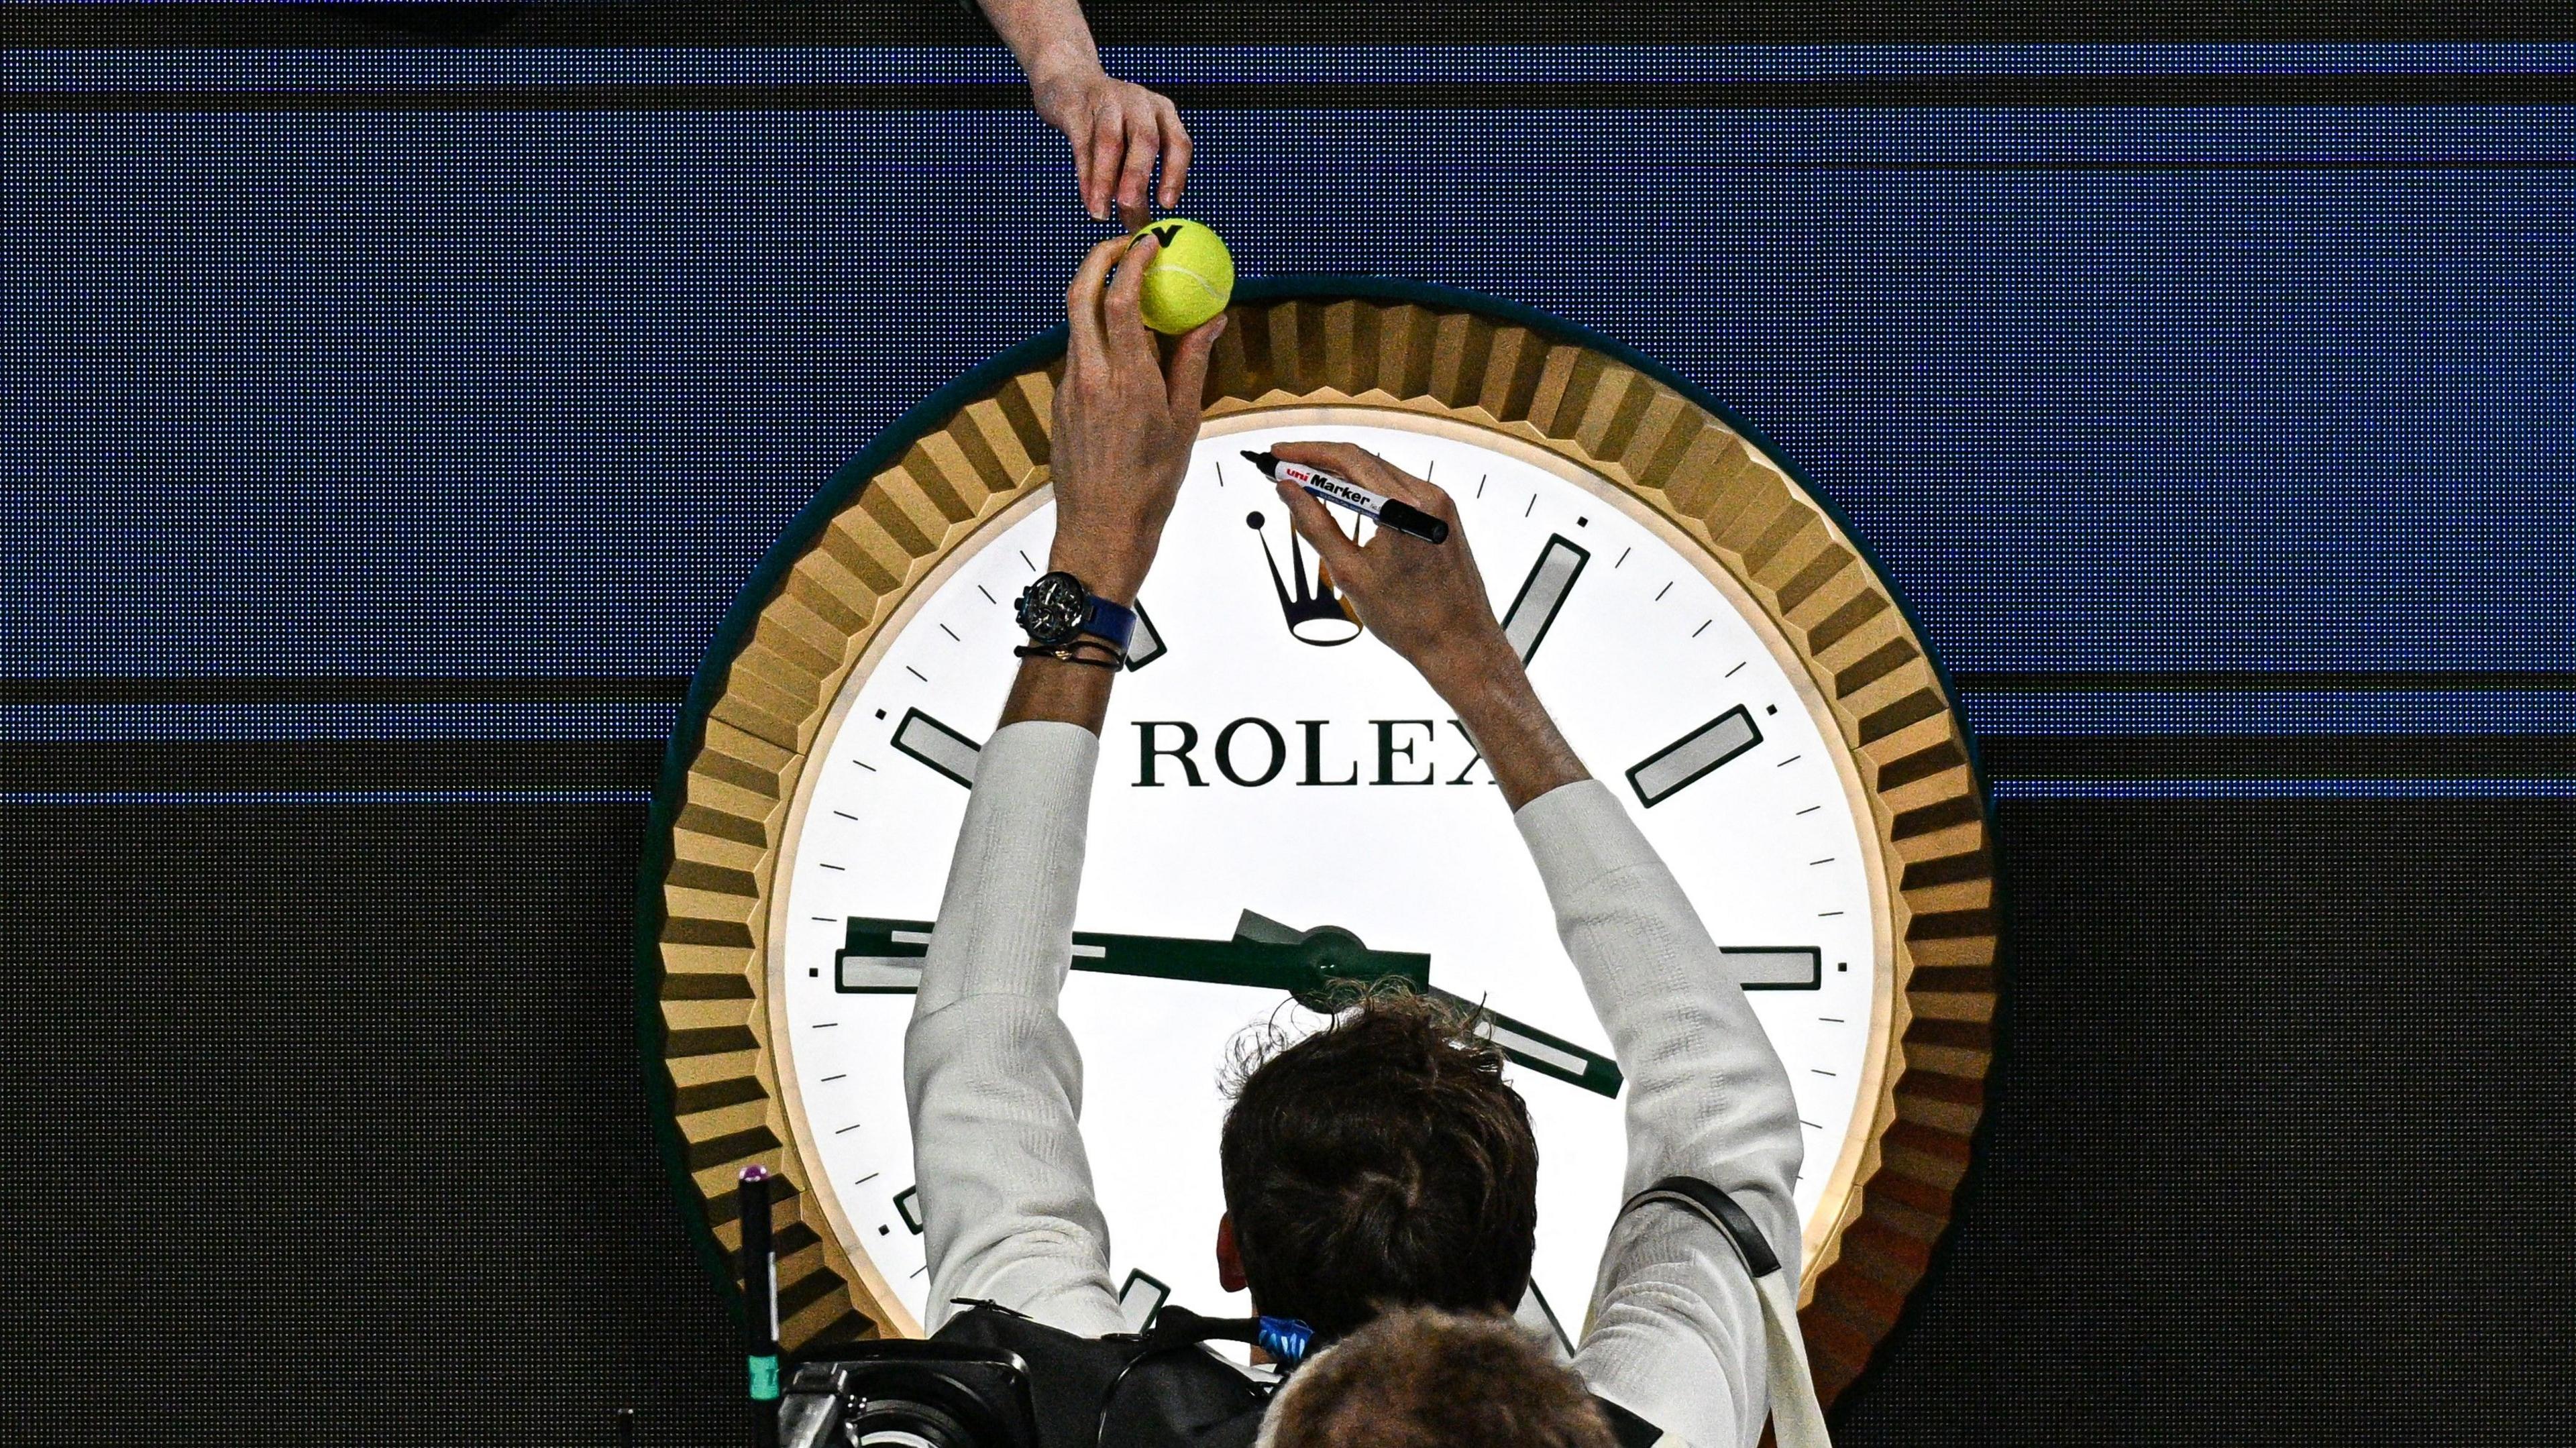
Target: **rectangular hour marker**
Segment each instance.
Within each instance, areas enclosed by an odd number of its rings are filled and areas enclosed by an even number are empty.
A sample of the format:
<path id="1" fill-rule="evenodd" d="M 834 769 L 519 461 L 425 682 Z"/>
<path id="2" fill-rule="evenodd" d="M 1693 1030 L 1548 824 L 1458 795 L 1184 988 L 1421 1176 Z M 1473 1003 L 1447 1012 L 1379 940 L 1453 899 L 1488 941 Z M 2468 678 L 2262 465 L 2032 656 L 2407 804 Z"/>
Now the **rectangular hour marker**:
<path id="1" fill-rule="evenodd" d="M 1551 535 L 1502 620 L 1503 630 L 1515 651 L 1525 664 L 1533 657 L 1590 557 L 1589 551 L 1560 535 Z"/>
<path id="2" fill-rule="evenodd" d="M 1762 737 L 1747 708 L 1739 705 L 1689 733 L 1627 771 L 1628 778 L 1644 806 L 1651 808 L 1761 742 Z"/>
<path id="3" fill-rule="evenodd" d="M 922 929 L 871 918 L 851 918 L 845 946 L 835 953 L 835 989 L 838 993 L 903 994 L 917 992 L 932 935 L 925 922 L 918 922 Z M 1075 968 L 1098 969 L 1083 962 L 1105 960 L 1108 946 L 1077 940 L 1069 950 Z"/>
<path id="4" fill-rule="evenodd" d="M 910 708 L 894 732 L 891 743 L 896 750 L 930 767 L 936 772 L 971 789 L 981 745 L 916 708 Z"/>
<path id="5" fill-rule="evenodd" d="M 893 1198 L 893 1203 L 901 1220 L 913 1235 L 920 1235 L 924 1229 L 923 1222 L 919 1214 L 918 1187 L 914 1186 L 905 1189 Z"/>
<path id="6" fill-rule="evenodd" d="M 841 993 L 911 993 L 918 990 L 923 962 L 922 956 L 895 957 L 851 955 L 845 952 L 837 955 L 835 990 Z"/>
<path id="7" fill-rule="evenodd" d="M 1125 1330 L 1131 1333 L 1142 1333 L 1148 1330 L 1160 1308 L 1170 1296 L 1171 1289 L 1166 1283 L 1140 1270 L 1131 1270 L 1119 1293 L 1119 1306 Z"/>
<path id="8" fill-rule="evenodd" d="M 1135 608 L 1136 620 L 1129 647 L 1125 669 L 1132 671 L 1142 668 L 1163 656 L 1168 649 L 1140 601 Z"/>
<path id="9" fill-rule="evenodd" d="M 1813 947 L 1720 947 L 1727 968 L 1744 990 L 1813 990 L 1821 988 L 1821 951 Z"/>

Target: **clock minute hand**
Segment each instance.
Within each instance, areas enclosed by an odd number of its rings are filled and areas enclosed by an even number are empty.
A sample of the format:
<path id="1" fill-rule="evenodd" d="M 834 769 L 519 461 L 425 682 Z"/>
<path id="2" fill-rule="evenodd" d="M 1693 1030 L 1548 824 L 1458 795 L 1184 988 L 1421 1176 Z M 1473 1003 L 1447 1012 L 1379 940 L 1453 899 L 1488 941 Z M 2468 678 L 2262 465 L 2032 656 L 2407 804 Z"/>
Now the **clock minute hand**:
<path id="1" fill-rule="evenodd" d="M 1258 930 L 1229 940 L 1074 932 L 1071 965 L 1076 970 L 1150 978 L 1282 990 L 1311 1005 L 1327 1002 L 1335 988 L 1397 978 L 1418 991 L 1428 987 L 1428 955 L 1371 950 L 1345 929 L 1325 927 L 1280 939 Z M 863 917 L 849 918 L 844 946 L 836 955 L 836 989 L 852 993 L 907 993 L 916 989 L 934 922 Z"/>
<path id="2" fill-rule="evenodd" d="M 1516 1063 L 1615 1100 L 1624 1081 L 1615 1061 L 1428 984 L 1428 955 L 1368 949 L 1352 932 L 1329 926 L 1303 932 L 1246 910 L 1232 940 L 1074 932 L 1071 965 L 1076 970 L 1284 991 L 1312 1008 L 1330 1008 L 1336 989 L 1392 978 L 1472 1012 L 1478 1030 Z M 911 993 L 917 989 L 934 922 L 853 916 L 848 921 L 844 948 L 836 954 L 836 989 L 844 993 Z"/>
<path id="3" fill-rule="evenodd" d="M 1510 1059 L 1527 1068 L 1614 1099 L 1619 1095 L 1625 1078 L 1614 1060 L 1515 1020 L 1455 994 L 1434 988 L 1426 992 L 1470 1013 L 1476 1030 Z"/>

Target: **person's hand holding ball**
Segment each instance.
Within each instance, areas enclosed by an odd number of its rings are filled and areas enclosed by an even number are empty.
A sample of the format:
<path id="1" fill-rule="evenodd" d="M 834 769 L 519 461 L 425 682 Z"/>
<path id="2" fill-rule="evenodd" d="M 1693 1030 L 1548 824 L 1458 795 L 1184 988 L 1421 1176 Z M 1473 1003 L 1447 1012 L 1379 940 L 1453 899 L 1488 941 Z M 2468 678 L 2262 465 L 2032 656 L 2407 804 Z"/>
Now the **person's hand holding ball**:
<path id="1" fill-rule="evenodd" d="M 1136 243 L 1152 239 L 1142 279 L 1141 312 L 1147 326 L 1166 335 L 1183 335 L 1226 310 L 1235 278 L 1230 252 L 1220 237 L 1205 225 L 1185 218 L 1170 217 L 1150 222 L 1136 234 Z"/>

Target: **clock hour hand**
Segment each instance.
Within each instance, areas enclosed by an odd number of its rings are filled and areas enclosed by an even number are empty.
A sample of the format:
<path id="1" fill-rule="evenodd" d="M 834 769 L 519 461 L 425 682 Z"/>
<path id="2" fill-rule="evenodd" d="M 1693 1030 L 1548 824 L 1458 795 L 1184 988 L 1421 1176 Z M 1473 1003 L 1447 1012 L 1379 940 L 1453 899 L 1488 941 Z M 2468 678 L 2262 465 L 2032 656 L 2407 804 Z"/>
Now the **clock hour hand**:
<path id="1" fill-rule="evenodd" d="M 1428 989 L 1427 955 L 1369 949 L 1352 933 L 1334 926 L 1296 933 L 1247 913 L 1247 929 L 1230 940 L 1074 932 L 1071 967 L 1081 971 L 1280 990 L 1311 1006 L 1328 1006 L 1335 994 L 1391 977 L 1416 990 Z M 855 993 L 907 993 L 916 989 L 933 922 L 853 916 L 848 921 L 844 945 L 835 955 L 836 990 Z"/>
<path id="2" fill-rule="evenodd" d="M 1518 1064 L 1614 1099 L 1624 1081 L 1615 1061 L 1429 985 L 1427 954 L 1369 950 L 1350 931 L 1328 926 L 1304 932 L 1245 910 L 1231 941 L 1074 932 L 1071 964 L 1075 970 L 1280 990 L 1312 1008 L 1327 1009 L 1349 988 L 1391 978 L 1473 1012 L 1478 1031 Z M 844 947 L 836 954 L 836 990 L 843 993 L 910 993 L 916 990 L 933 922 L 852 916 L 848 921 Z"/>

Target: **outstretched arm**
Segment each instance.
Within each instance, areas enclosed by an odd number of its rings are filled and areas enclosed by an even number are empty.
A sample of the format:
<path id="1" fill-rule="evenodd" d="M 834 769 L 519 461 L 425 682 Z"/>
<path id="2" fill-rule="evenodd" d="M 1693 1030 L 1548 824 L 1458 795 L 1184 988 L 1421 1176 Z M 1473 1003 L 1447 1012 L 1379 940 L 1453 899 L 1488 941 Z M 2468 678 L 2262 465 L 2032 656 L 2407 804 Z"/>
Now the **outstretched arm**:
<path id="1" fill-rule="evenodd" d="M 1751 1214 L 1795 1283 L 1800 1235 L 1791 1192 L 1803 1151 L 1788 1075 L 1688 898 L 1617 798 L 1590 777 L 1553 723 L 1495 617 L 1452 501 L 1439 489 L 1344 444 L 1274 445 L 1275 455 L 1341 474 L 1450 522 L 1450 541 L 1436 546 L 1381 528 L 1364 548 L 1336 531 L 1312 497 L 1284 487 L 1281 495 L 1370 630 L 1416 665 L 1476 741 L 1514 813 L 1554 905 L 1559 929 L 1628 1082 L 1626 1194 L 1673 1174 L 1699 1177 L 1726 1191 Z M 1761 1427 L 1765 1374 L 1763 1321 L 1752 1281 L 1714 1230 L 1675 1207 L 1647 1207 L 1620 1222 L 1607 1246 L 1577 1364 L 1596 1391 L 1702 1448 L 1753 1442 Z"/>
<path id="2" fill-rule="evenodd" d="M 1064 133 L 1072 149 L 1083 205 L 1095 219 L 1108 220 L 1112 201 L 1129 213 L 1143 213 L 1156 157 L 1162 158 L 1161 206 L 1177 205 L 1188 173 L 1192 142 L 1171 100 L 1141 86 L 1107 76 L 1078 0 L 982 0 L 982 10 L 1021 64 L 1031 84 L 1034 105 L 1043 118 Z"/>
<path id="3" fill-rule="evenodd" d="M 1082 1063 L 1056 1007 L 1067 968 L 1099 732 L 1117 670 L 1036 655 L 1024 660 L 997 730 L 984 746 L 906 1038 L 905 1077 L 930 1278 L 929 1328 L 937 1328 L 959 1298 L 994 1300 L 1069 1331 L 1096 1335 L 1121 1328 L 1107 1269 L 1108 1242 L 1078 1127 Z M 1056 394 L 1051 445 L 1058 515 L 1050 568 L 1073 573 L 1092 593 L 1129 606 L 1150 565 L 1195 440 L 1208 350 L 1224 323 L 1214 320 L 1180 342 L 1167 380 L 1138 312 L 1144 254 L 1106 281 L 1128 238 L 1095 247 L 1068 292 L 1071 335 L 1065 379 Z"/>

